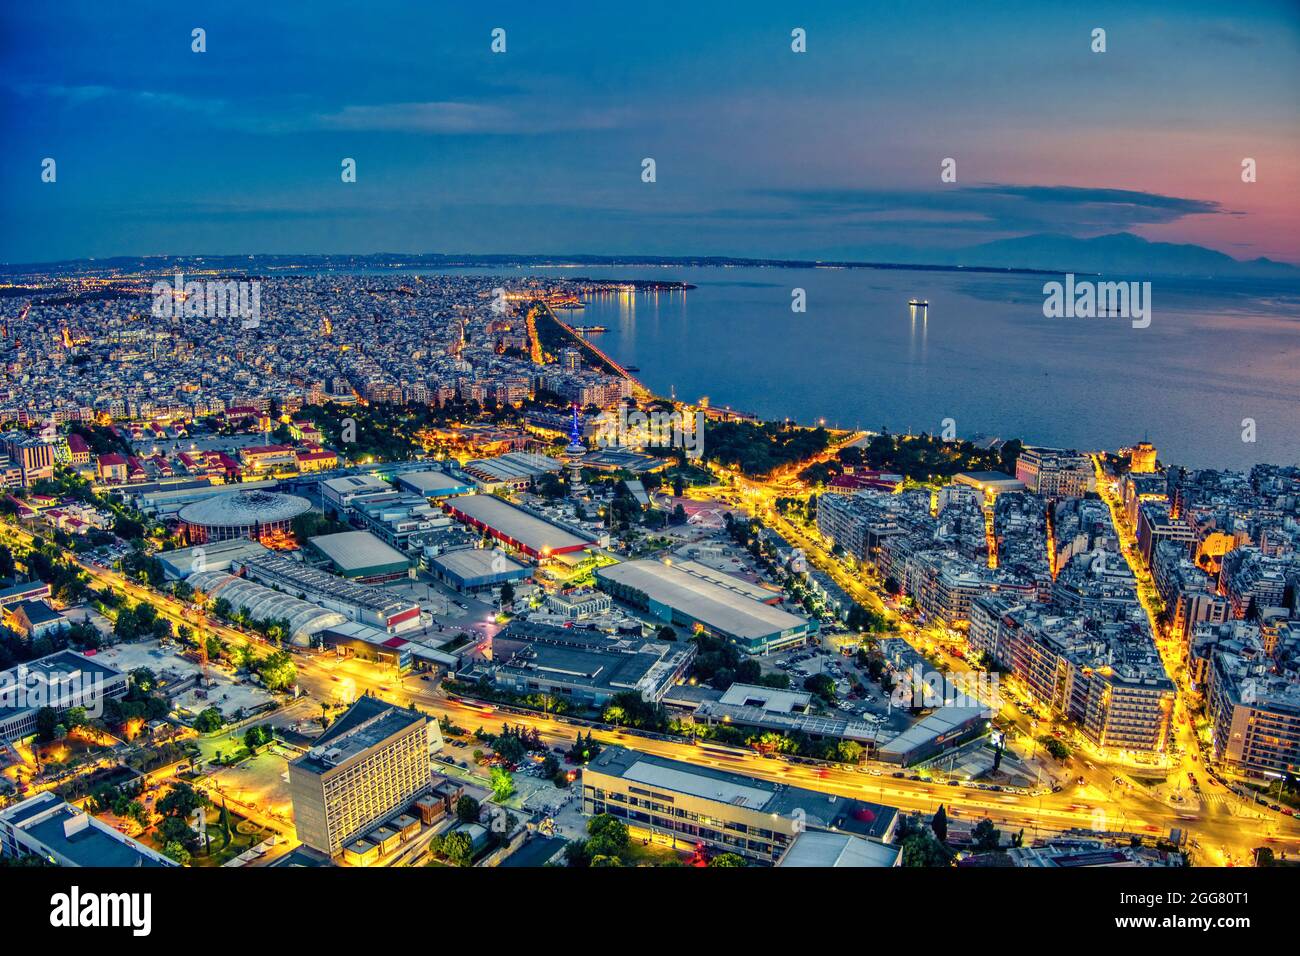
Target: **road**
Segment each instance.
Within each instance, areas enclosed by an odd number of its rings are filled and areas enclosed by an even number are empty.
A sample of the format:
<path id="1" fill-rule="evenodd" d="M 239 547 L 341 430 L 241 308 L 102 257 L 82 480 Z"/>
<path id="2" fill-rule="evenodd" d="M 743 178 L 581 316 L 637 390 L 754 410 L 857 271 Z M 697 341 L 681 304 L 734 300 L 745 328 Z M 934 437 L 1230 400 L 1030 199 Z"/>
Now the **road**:
<path id="1" fill-rule="evenodd" d="M 1176 810 L 1138 788 L 1120 787 L 1107 773 L 1095 768 L 1084 773 L 1085 784 L 1036 797 L 982 791 L 973 788 L 894 778 L 892 766 L 874 765 L 879 777 L 860 769 L 810 766 L 680 742 L 651 739 L 620 731 L 594 731 L 596 740 L 699 765 L 713 766 L 776 782 L 885 803 L 907 811 L 934 812 L 941 803 L 954 818 L 972 821 L 985 817 L 1008 830 L 1024 829 L 1027 837 L 1074 828 L 1093 829 L 1104 809 L 1109 829 L 1166 836 L 1171 828 L 1182 828 L 1197 836 L 1208 862 L 1248 862 L 1250 848 L 1266 843 L 1289 856 L 1300 852 L 1300 823 L 1273 813 L 1261 819 L 1237 817 L 1230 804 L 1216 805 L 1195 815 Z M 488 704 L 481 707 L 450 700 L 418 676 L 400 677 L 389 667 L 298 652 L 295 657 L 301 689 L 318 701 L 345 703 L 365 692 L 448 719 L 471 730 L 484 726 L 494 730 L 501 721 L 536 729 L 549 744 L 568 744 L 587 729 L 547 715 L 500 714 Z M 94 583 L 148 603 L 173 624 L 202 628 L 235 645 L 265 644 L 238 630 L 189 612 L 180 602 L 122 577 L 117 571 L 89 564 L 68 553 Z M 789 522 L 785 522 L 795 539 L 812 545 L 807 554 L 821 557 L 823 549 Z M 4 524 L 3 533 L 31 537 L 20 530 Z M 853 592 L 871 593 L 857 581 Z"/>

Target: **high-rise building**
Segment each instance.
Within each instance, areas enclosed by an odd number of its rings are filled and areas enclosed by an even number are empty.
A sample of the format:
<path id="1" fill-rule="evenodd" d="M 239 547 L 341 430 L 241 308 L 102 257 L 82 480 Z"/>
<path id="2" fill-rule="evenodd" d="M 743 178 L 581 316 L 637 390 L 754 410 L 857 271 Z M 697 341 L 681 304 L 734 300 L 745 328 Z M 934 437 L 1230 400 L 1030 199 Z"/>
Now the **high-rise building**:
<path id="1" fill-rule="evenodd" d="M 429 721 L 425 715 L 367 696 L 361 698 L 318 739 L 315 746 L 305 755 L 289 764 L 290 788 L 298 837 L 306 845 L 332 857 L 339 855 L 351 840 L 404 811 L 413 801 L 431 790 L 430 746 L 442 743 L 437 723 Z"/>
<path id="2" fill-rule="evenodd" d="M 3 444 L 3 450 L 13 464 L 19 468 L 23 487 L 29 487 L 42 480 L 52 479 L 54 475 L 55 453 L 55 445 L 37 436 L 32 436 L 19 432 L 9 432 L 0 437 Z"/>

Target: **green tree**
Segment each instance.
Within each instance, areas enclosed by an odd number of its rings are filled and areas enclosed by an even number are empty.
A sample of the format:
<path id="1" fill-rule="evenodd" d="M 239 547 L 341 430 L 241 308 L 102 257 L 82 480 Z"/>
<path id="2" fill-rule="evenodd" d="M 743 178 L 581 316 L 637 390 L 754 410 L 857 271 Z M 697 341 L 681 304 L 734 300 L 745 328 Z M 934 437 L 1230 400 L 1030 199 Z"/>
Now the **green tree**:
<path id="1" fill-rule="evenodd" d="M 208 707 L 197 715 L 193 724 L 195 730 L 202 734 L 213 733 L 221 729 L 225 722 L 219 710 L 215 707 Z"/>
<path id="2" fill-rule="evenodd" d="M 181 843 L 177 841 L 169 841 L 164 845 L 163 854 L 181 866 L 187 866 L 191 862 L 192 856 L 189 850 Z"/>
<path id="3" fill-rule="evenodd" d="M 1000 847 L 1001 841 L 1001 834 L 990 819 L 986 818 L 977 823 L 972 833 L 975 843 L 976 852 L 984 853 L 997 851 Z"/>
<path id="4" fill-rule="evenodd" d="M 492 768 L 490 778 L 494 798 L 498 803 L 509 799 L 516 791 L 511 773 L 500 766 Z"/>
<path id="5" fill-rule="evenodd" d="M 466 794 L 457 800 L 455 807 L 457 818 L 461 823 L 478 823 L 480 815 L 480 802 Z"/>

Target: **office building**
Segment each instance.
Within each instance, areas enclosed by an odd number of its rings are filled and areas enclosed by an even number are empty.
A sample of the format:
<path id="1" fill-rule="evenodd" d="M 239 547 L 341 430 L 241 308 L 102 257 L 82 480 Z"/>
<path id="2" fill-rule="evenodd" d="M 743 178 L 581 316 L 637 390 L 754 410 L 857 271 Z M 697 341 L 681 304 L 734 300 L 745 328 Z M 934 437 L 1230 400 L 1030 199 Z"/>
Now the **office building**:
<path id="1" fill-rule="evenodd" d="M 62 867 L 117 868 L 150 867 L 175 867 L 176 863 L 160 853 L 67 803 L 52 792 L 46 791 L 0 811 L 0 855 L 11 857 L 36 856 Z"/>
<path id="2" fill-rule="evenodd" d="M 714 851 L 735 853 L 759 864 L 778 864 L 807 832 L 843 833 L 864 841 L 887 845 L 892 842 L 898 815 L 894 808 L 772 782 L 735 773 L 609 746 L 588 763 L 582 770 L 583 812 L 589 816 L 608 813 L 624 821 L 635 836 L 680 849 L 693 849 L 701 844 Z"/>
<path id="3" fill-rule="evenodd" d="M 437 724 L 418 712 L 401 708 L 369 696 L 363 697 L 321 735 L 308 753 L 289 764 L 289 780 L 297 835 L 304 844 L 331 857 L 339 856 L 346 846 L 371 829 L 399 815 L 431 790 L 430 749 L 441 745 Z"/>

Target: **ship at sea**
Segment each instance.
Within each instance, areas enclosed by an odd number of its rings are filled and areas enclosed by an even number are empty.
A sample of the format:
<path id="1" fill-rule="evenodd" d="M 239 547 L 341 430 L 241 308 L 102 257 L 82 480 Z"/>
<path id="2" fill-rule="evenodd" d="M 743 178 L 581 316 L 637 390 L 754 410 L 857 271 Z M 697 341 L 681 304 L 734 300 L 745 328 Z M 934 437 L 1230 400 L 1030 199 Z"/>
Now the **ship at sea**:
<path id="1" fill-rule="evenodd" d="M 912 298 L 908 303 L 910 307 L 928 309 L 928 300 Z"/>
<path id="2" fill-rule="evenodd" d="M 604 325 L 576 325 L 572 327 L 575 332 L 583 335 L 604 333 L 608 330 Z"/>

